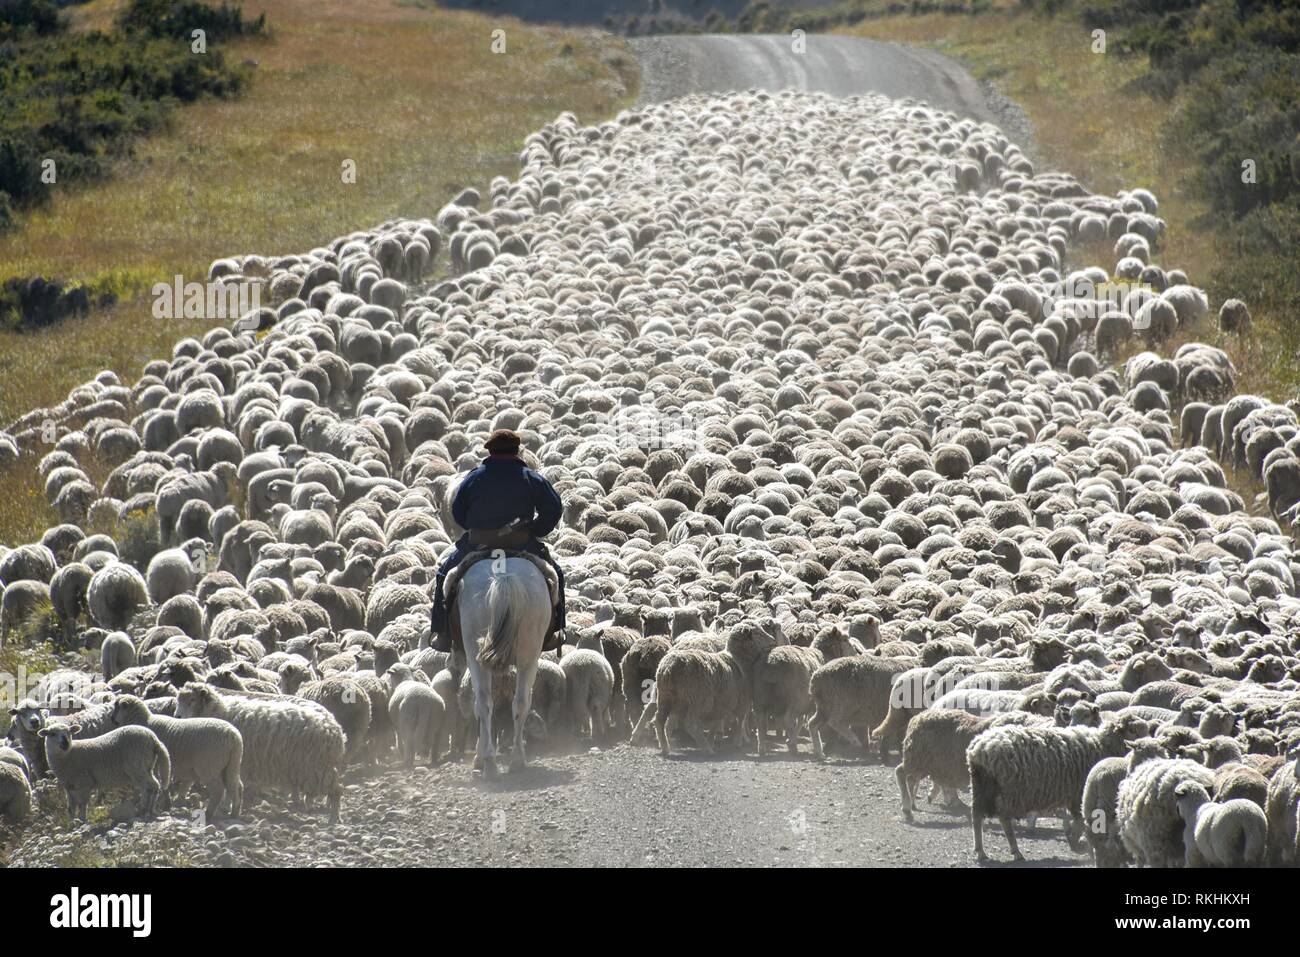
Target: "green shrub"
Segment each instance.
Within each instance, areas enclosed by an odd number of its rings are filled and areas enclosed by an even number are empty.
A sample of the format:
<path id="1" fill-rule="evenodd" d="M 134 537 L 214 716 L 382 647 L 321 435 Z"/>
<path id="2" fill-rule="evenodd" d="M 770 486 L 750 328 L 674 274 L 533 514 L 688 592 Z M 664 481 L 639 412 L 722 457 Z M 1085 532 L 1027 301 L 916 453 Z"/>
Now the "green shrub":
<path id="1" fill-rule="evenodd" d="M 223 3 L 219 9 L 193 2 L 170 4 L 152 0 L 133 0 L 123 18 L 159 18 L 150 29 L 122 26 L 111 32 L 72 33 L 58 19 L 47 0 L 0 0 L 0 192 L 7 200 L 0 204 L 0 229 L 12 223 L 13 209 L 31 208 L 47 199 L 53 187 L 104 176 L 114 158 L 128 151 L 131 140 L 157 127 L 173 104 L 191 102 L 206 96 L 227 97 L 238 93 L 247 79 L 248 69 L 227 63 L 221 51 L 210 48 L 203 57 L 191 53 L 187 32 L 192 24 L 204 23 L 211 40 L 234 34 L 261 33 L 265 21 L 244 22 L 240 8 Z M 44 182 L 42 176 L 52 159 L 55 183 Z M 184 43 L 167 30 L 185 31 Z"/>
<path id="2" fill-rule="evenodd" d="M 231 36 L 257 34 L 265 32 L 265 13 L 252 21 L 244 21 L 241 7 L 223 1 L 218 8 L 193 0 L 132 0 L 119 18 L 119 25 L 128 32 L 140 33 L 156 37 L 182 38 L 188 41 L 194 29 L 203 29 L 208 41 L 227 38 Z"/>

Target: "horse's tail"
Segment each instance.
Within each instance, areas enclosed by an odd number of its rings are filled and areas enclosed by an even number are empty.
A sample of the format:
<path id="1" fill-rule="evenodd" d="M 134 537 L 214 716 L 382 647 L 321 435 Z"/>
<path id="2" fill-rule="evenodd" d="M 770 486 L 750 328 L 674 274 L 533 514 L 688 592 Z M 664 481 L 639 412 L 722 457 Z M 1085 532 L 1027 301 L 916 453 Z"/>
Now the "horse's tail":
<path id="1" fill-rule="evenodd" d="M 525 599 L 513 578 L 503 570 L 498 572 L 494 569 L 488 580 L 485 596 L 490 622 L 487 638 L 478 655 L 478 662 L 486 667 L 507 667 L 514 663 L 518 629 L 513 610 L 515 604 Z"/>

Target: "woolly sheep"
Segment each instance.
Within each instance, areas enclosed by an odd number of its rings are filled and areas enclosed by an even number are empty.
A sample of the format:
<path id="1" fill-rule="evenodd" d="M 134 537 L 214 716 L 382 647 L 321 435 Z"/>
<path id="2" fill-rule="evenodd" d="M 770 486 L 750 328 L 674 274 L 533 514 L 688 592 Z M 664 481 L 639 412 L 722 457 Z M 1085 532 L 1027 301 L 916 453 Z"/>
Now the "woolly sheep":
<path id="1" fill-rule="evenodd" d="M 1190 783 L 1208 791 L 1213 785 L 1213 774 L 1201 765 L 1191 761 L 1175 758 L 1150 760 L 1133 769 L 1120 786 L 1117 807 L 1117 823 L 1121 840 L 1128 851 L 1139 864 L 1155 867 L 1182 865 L 1185 857 L 1184 824 L 1179 811 L 1178 787 Z"/>
<path id="2" fill-rule="evenodd" d="M 312 702 L 279 696 L 223 695 L 209 686 L 189 682 L 177 693 L 177 716 L 181 718 L 201 717 L 220 718 L 229 722 L 241 733 L 244 748 L 240 774 L 245 786 L 278 788 L 289 791 L 294 804 L 303 796 L 326 795 L 330 820 L 338 820 L 342 791 L 339 779 L 344 761 L 345 739 L 342 728 L 325 708 Z"/>
<path id="3" fill-rule="evenodd" d="M 148 604 L 149 600 L 145 582 L 138 571 L 124 562 L 112 562 L 95 573 L 88 586 L 87 599 L 89 613 L 97 625 L 113 630 L 121 630 L 126 627 L 138 609 Z"/>
<path id="4" fill-rule="evenodd" d="M 214 819 L 228 798 L 231 816 L 237 817 L 241 814 L 243 787 L 240 772 L 243 753 L 243 738 L 230 722 L 214 718 L 177 718 L 151 712 L 143 700 L 124 694 L 113 702 L 112 720 L 117 726 L 136 725 L 146 727 L 155 734 L 165 747 L 171 762 L 171 783 L 182 790 L 193 782 L 208 791 L 207 816 Z"/>
<path id="5" fill-rule="evenodd" d="M 752 669 L 756 661 L 774 647 L 775 640 L 759 627 L 751 625 L 737 625 L 728 636 L 725 650 L 717 652 L 673 648 L 660 661 L 655 678 L 656 700 L 655 730 L 661 753 L 666 757 L 670 754 L 670 740 L 679 725 L 703 751 L 712 754 L 714 749 L 706 730 L 705 724 L 719 727 L 729 720 L 743 726 L 752 702 Z"/>
<path id="6" fill-rule="evenodd" d="M 417 756 L 428 756 L 431 765 L 436 764 L 439 756 L 439 745 L 446 708 L 443 699 L 430 685 L 409 677 L 409 666 L 398 664 L 389 669 L 388 680 L 391 690 L 388 706 L 390 718 L 396 732 L 399 754 L 409 769 Z"/>
<path id="7" fill-rule="evenodd" d="M 26 820 L 33 808 L 33 796 L 31 786 L 26 776 L 20 768 L 14 764 L 0 761 L 0 822 L 19 824 Z"/>
<path id="8" fill-rule="evenodd" d="M 1266 853 L 1267 818 L 1260 807 L 1248 800 L 1236 799 L 1223 802 L 1212 801 L 1204 786 L 1194 781 L 1182 781 L 1174 790 L 1179 813 L 1184 823 L 1185 867 L 1247 867 L 1262 864 Z"/>
<path id="9" fill-rule="evenodd" d="M 1023 860 L 1015 841 L 1013 819 L 1031 814 L 1058 812 L 1067 820 L 1067 835 L 1072 850 L 1079 850 L 1078 841 L 1084 826 L 1081 816 L 1082 794 L 1090 768 L 1104 757 L 1117 757 L 1124 752 L 1126 736 L 1138 736 L 1131 727 L 1116 721 L 1097 728 L 1079 726 L 1066 728 L 1009 726 L 991 728 L 976 736 L 966 751 L 972 789 L 972 822 L 977 856 L 983 861 L 982 821 L 990 815 L 998 818 L 1015 859 Z"/>
<path id="10" fill-rule="evenodd" d="M 92 792 L 124 787 L 136 788 L 140 797 L 138 809 L 141 814 L 152 815 L 159 794 L 169 788 L 171 775 L 170 759 L 167 750 L 155 734 L 147 728 L 134 726 L 119 728 L 89 740 L 73 740 L 81 729 L 77 724 L 60 725 L 40 729 L 39 735 L 44 740 L 46 761 L 67 796 L 70 815 L 86 820 Z"/>
<path id="11" fill-rule="evenodd" d="M 105 637 L 101 646 L 101 673 L 106 683 L 128 668 L 134 667 L 138 661 L 134 644 L 125 632 L 114 632 Z"/>
<path id="12" fill-rule="evenodd" d="M 575 732 L 580 735 L 590 734 L 594 741 L 603 741 L 607 735 L 611 720 L 610 711 L 614 685 L 614 672 L 609 663 L 600 652 L 585 648 L 579 648 L 565 654 L 558 663 L 564 674 L 569 713 Z"/>

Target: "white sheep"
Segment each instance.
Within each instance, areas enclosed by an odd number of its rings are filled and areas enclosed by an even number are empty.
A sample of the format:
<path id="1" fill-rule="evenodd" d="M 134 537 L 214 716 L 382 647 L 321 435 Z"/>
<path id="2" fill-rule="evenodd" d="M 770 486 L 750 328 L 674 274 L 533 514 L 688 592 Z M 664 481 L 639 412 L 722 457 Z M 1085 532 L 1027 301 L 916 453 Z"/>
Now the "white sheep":
<path id="1" fill-rule="evenodd" d="M 210 686 L 189 682 L 177 693 L 177 716 L 181 718 L 200 717 L 221 718 L 231 723 L 241 734 L 244 746 L 240 775 L 245 786 L 277 788 L 288 791 L 295 805 L 304 796 L 326 795 L 331 820 L 339 820 L 342 790 L 339 779 L 344 762 L 345 736 L 337 721 L 324 707 L 304 700 L 279 696 L 257 696 L 249 694 L 221 694 Z"/>
<path id="2" fill-rule="evenodd" d="M 754 664 L 775 646 L 775 639 L 755 625 L 741 624 L 731 630 L 724 650 L 718 652 L 673 648 L 660 661 L 655 678 L 656 699 L 655 730 L 661 753 L 667 758 L 674 731 L 680 726 L 702 750 L 711 754 L 714 750 L 706 725 L 720 729 L 728 721 L 735 722 L 743 734 L 752 703 L 752 669 Z"/>
<path id="3" fill-rule="evenodd" d="M 972 826 L 977 857 L 984 859 L 982 824 L 984 817 L 998 817 L 1015 860 L 1023 860 L 1015 841 L 1013 819 L 1034 814 L 1059 813 L 1063 819 L 1071 849 L 1077 851 L 1084 824 L 1081 814 L 1081 800 L 1088 773 L 1099 760 L 1124 754 L 1126 735 L 1137 736 L 1135 729 L 1115 721 L 1098 728 L 1079 726 L 1065 728 L 1022 726 L 993 727 L 977 735 L 966 750 L 972 788 Z"/>
<path id="4" fill-rule="evenodd" d="M 603 741 L 608 733 L 611 719 L 610 708 L 613 696 L 614 682 L 613 668 L 600 652 L 587 648 L 578 648 L 566 653 L 558 663 L 564 674 L 568 711 L 575 733 L 579 735 L 589 734 L 594 741 Z"/>
<path id="5" fill-rule="evenodd" d="M 88 740 L 73 740 L 80 730 L 80 726 L 60 724 L 42 728 L 38 735 L 44 740 L 46 759 L 49 767 L 67 794 L 69 814 L 85 821 L 92 792 L 127 787 L 135 788 L 140 794 L 139 813 L 152 816 L 159 794 L 170 786 L 170 759 L 166 748 L 153 732 L 143 727 L 122 727 Z"/>
<path id="6" fill-rule="evenodd" d="M 133 667 L 137 664 L 137 655 L 134 643 L 126 632 L 113 632 L 105 637 L 101 646 L 101 673 L 105 682 L 110 681 L 126 669 Z"/>
<path id="7" fill-rule="evenodd" d="M 396 732 L 399 754 L 409 769 L 417 756 L 428 756 L 431 765 L 436 764 L 440 753 L 439 747 L 446 710 L 444 700 L 430 684 L 413 677 L 410 667 L 401 663 L 391 666 L 385 676 L 391 689 L 388 704 L 389 717 Z"/>
<path id="8" fill-rule="evenodd" d="M 122 630 L 128 625 L 136 611 L 148 604 L 149 600 L 145 581 L 137 570 L 124 562 L 114 561 L 97 571 L 91 579 L 87 591 L 87 605 L 92 619 L 102 627 L 114 630 Z"/>
<path id="9" fill-rule="evenodd" d="M 1263 863 L 1267 852 L 1267 819 L 1264 812 L 1257 804 L 1245 799 L 1234 799 L 1223 802 L 1213 802 L 1205 788 L 1194 781 L 1184 781 L 1174 788 L 1179 813 L 1184 823 L 1185 867 L 1240 867 L 1257 866 Z"/>
<path id="10" fill-rule="evenodd" d="M 32 789 L 27 777 L 16 764 L 0 760 L 0 821 L 18 824 L 26 820 L 32 809 L 33 803 Z"/>
<path id="11" fill-rule="evenodd" d="M 114 700 L 112 719 L 117 726 L 136 725 L 146 727 L 156 735 L 166 748 L 171 761 L 171 784 L 182 790 L 191 783 L 203 787 L 208 793 L 206 812 L 209 819 L 214 818 L 228 798 L 231 816 L 239 817 L 242 807 L 243 785 L 241 775 L 243 740 L 238 730 L 229 722 L 215 718 L 178 718 L 151 712 L 145 702 L 133 696 L 125 695 Z"/>
<path id="12" fill-rule="evenodd" d="M 1179 786 L 1190 782 L 1208 791 L 1213 785 L 1213 772 L 1198 763 L 1182 759 L 1154 759 L 1134 767 L 1120 785 L 1117 807 L 1117 821 L 1120 838 L 1127 850 L 1139 864 L 1156 867 L 1182 865 L 1186 852 L 1183 836 L 1183 821 L 1180 815 L 1177 790 Z"/>

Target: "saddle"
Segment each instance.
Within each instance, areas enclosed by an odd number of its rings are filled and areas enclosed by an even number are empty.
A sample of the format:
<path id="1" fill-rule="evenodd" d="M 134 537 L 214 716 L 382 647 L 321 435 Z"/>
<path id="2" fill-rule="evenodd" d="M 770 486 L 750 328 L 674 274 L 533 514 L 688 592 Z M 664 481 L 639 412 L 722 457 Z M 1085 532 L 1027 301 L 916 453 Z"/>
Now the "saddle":
<path id="1" fill-rule="evenodd" d="M 465 556 L 447 575 L 444 585 L 444 600 L 449 613 L 447 621 L 451 636 L 452 649 L 462 648 L 458 603 L 460 588 L 465 573 L 476 563 L 498 557 L 495 553 L 502 552 L 505 558 L 520 558 L 528 560 L 542 573 L 547 584 L 553 610 L 552 621 L 554 623 L 554 609 L 558 602 L 558 579 L 554 570 L 546 560 L 530 552 L 519 550 L 520 546 L 527 544 L 530 536 L 527 530 L 519 529 L 502 535 L 503 530 L 483 530 L 483 536 L 499 535 L 514 541 L 514 546 L 496 545 L 481 545 L 474 537 L 480 530 L 470 530 L 470 542 L 477 547 Z M 562 633 L 551 626 L 548 630 L 543 646 L 543 652 L 557 649 L 562 641 Z"/>

